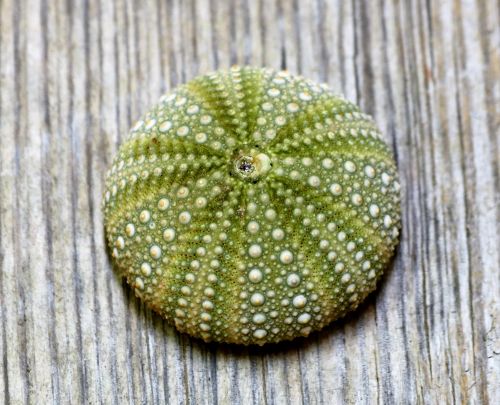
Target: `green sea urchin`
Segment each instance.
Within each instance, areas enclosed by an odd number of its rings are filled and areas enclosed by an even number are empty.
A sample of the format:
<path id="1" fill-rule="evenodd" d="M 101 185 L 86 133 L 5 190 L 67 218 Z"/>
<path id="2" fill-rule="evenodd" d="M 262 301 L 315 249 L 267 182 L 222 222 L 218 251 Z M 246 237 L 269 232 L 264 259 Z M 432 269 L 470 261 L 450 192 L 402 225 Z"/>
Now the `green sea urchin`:
<path id="1" fill-rule="evenodd" d="M 329 91 L 327 87 L 287 73 L 247 67 L 236 67 L 196 78 L 165 97 L 134 126 L 128 138 L 121 147 L 106 180 L 104 203 L 105 229 L 116 267 L 146 303 L 182 331 L 206 340 L 246 344 L 261 344 L 290 339 L 319 329 L 353 309 L 376 287 L 376 283 L 394 252 L 400 225 L 399 189 L 395 161 L 371 119 L 353 104 Z"/>

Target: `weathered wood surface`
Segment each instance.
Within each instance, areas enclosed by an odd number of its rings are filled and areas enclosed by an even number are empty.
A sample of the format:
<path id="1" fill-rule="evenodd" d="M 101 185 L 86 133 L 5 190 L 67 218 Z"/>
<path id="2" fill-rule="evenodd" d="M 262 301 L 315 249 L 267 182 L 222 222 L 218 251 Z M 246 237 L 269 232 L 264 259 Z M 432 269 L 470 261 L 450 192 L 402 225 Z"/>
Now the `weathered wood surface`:
<path id="1" fill-rule="evenodd" d="M 393 404 L 500 403 L 499 250 L 500 10 L 496 0 L 402 1 L 253 0 L 145 1 L 0 0 L 0 403 L 60 403 L 323 404 L 368 403 Z M 163 93 L 200 73 L 238 63 L 283 68 L 329 84 L 373 115 L 396 153 L 403 190 L 403 234 L 397 257 L 379 289 L 359 311 L 307 339 L 272 347 L 248 348 L 208 345 L 179 334 L 144 307 L 112 272 L 105 250 L 100 204 L 105 170 L 132 122 Z"/>

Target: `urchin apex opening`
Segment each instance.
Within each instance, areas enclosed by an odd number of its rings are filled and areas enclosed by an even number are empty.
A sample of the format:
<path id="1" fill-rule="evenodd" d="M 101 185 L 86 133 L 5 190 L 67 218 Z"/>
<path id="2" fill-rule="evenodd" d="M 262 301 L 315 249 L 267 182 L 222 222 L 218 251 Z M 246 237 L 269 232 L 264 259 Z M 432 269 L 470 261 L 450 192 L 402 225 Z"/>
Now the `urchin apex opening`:
<path id="1" fill-rule="evenodd" d="M 270 170 L 272 165 L 269 156 L 266 154 L 252 149 L 248 151 L 237 150 L 233 156 L 233 163 L 231 172 L 241 179 L 255 182 Z"/>
<path id="2" fill-rule="evenodd" d="M 253 158 L 250 156 L 244 156 L 240 158 L 239 158 L 237 162 L 236 163 L 237 170 L 239 171 L 241 175 L 246 176 L 251 175 L 255 170 L 255 166 L 253 162 Z"/>

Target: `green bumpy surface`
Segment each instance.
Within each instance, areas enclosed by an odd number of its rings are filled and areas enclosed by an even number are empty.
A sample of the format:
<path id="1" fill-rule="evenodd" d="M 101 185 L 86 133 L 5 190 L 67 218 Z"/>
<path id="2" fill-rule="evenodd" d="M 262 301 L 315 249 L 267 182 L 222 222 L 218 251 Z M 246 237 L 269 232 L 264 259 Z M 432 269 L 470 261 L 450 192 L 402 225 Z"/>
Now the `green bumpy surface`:
<path id="1" fill-rule="evenodd" d="M 267 69 L 235 67 L 196 78 L 167 95 L 138 121 L 121 147 L 107 176 L 103 205 L 106 233 L 115 266 L 147 304 L 182 331 L 205 340 L 243 344 L 262 344 L 306 336 L 355 308 L 372 291 L 394 252 L 400 227 L 400 199 L 395 162 L 373 121 L 356 106 L 327 88 L 300 77 Z"/>

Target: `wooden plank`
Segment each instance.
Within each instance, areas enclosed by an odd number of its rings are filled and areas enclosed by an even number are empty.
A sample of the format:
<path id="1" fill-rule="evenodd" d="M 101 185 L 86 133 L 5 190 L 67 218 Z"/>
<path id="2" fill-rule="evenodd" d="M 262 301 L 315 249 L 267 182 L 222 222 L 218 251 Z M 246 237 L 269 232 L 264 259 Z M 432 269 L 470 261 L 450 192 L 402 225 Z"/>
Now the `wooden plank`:
<path id="1" fill-rule="evenodd" d="M 289 0 L 160 0 L 128 1 L 0 0 L 0 403 L 190 403 L 194 404 L 489 403 L 500 403 L 499 169 L 500 99 L 500 9 L 494 0 L 395 1 Z M 144 307 L 112 271 L 105 249 L 100 205 L 105 171 L 132 122 L 165 92 L 203 72 L 236 63 L 281 68 L 327 83 L 373 115 L 397 156 L 403 191 L 403 232 L 397 256 L 378 289 L 359 310 L 309 338 L 271 347 L 244 348 L 202 343 L 180 334 Z"/>

